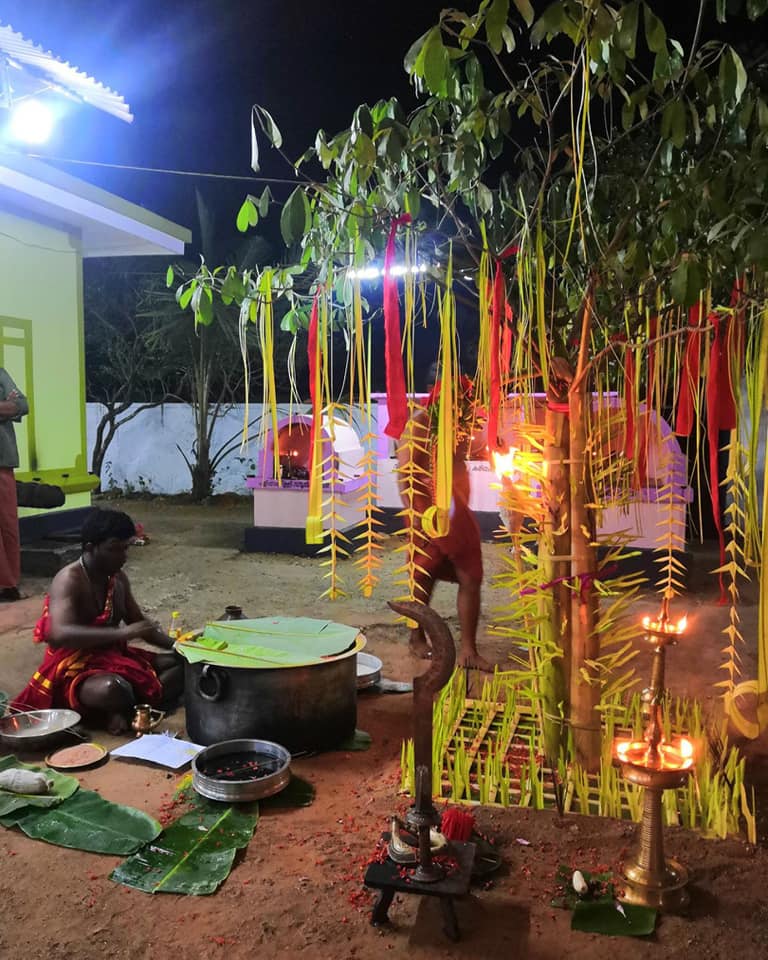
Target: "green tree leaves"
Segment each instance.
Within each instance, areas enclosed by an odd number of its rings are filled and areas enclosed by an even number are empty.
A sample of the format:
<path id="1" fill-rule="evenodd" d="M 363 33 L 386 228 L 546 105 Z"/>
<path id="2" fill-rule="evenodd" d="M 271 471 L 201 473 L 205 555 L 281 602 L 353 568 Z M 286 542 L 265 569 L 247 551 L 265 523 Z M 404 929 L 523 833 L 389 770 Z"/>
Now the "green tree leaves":
<path id="1" fill-rule="evenodd" d="M 697 303 L 705 283 L 705 276 L 700 263 L 693 257 L 686 256 L 679 262 L 672 275 L 670 289 L 675 302 L 685 307 L 690 307 Z"/>
<path id="2" fill-rule="evenodd" d="M 256 132 L 257 123 L 266 136 L 272 146 L 278 149 L 282 146 L 282 135 L 274 119 L 268 111 L 256 103 L 252 108 L 251 123 L 251 166 L 255 173 L 260 170 L 258 142 Z"/>
<path id="3" fill-rule="evenodd" d="M 666 51 L 666 42 L 667 34 L 663 22 L 658 18 L 647 4 L 644 4 L 644 21 L 646 41 L 650 51 L 657 54 Z"/>
<path id="4" fill-rule="evenodd" d="M 720 62 L 718 79 L 723 98 L 727 102 L 740 103 L 747 85 L 747 74 L 741 59 L 734 49 L 729 47 L 721 58 Z"/>
<path id="5" fill-rule="evenodd" d="M 535 17 L 534 9 L 529 0 L 514 0 L 515 6 L 525 22 L 527 27 L 531 27 Z"/>
<path id="6" fill-rule="evenodd" d="M 509 12 L 509 0 L 492 0 L 486 14 L 486 19 L 485 23 L 488 42 L 491 48 L 496 54 L 500 53 L 504 45 L 504 38 L 503 31 L 506 26 Z"/>
<path id="7" fill-rule="evenodd" d="M 685 105 L 681 99 L 674 99 L 665 106 L 662 116 L 661 133 L 663 137 L 671 139 L 672 143 L 679 149 L 684 145 L 686 138 L 686 114 Z"/>
<path id="8" fill-rule="evenodd" d="M 241 232 L 246 232 L 249 227 L 255 227 L 258 223 L 259 219 L 267 216 L 272 196 L 269 186 L 267 186 L 259 198 L 252 195 L 248 195 L 238 211 L 236 222 L 237 229 Z"/>
<path id="9" fill-rule="evenodd" d="M 312 217 L 310 203 L 305 191 L 302 187 L 297 187 L 290 196 L 282 209 L 280 221 L 281 234 L 286 245 L 290 246 L 301 239 L 310 227 Z"/>
<path id="10" fill-rule="evenodd" d="M 630 60 L 635 58 L 636 50 L 636 43 L 640 4 L 638 0 L 633 0 L 635 1 L 625 5 L 621 10 L 621 17 L 617 40 L 618 47 Z"/>
<path id="11" fill-rule="evenodd" d="M 423 44 L 414 64 L 414 73 L 423 79 L 428 90 L 435 94 L 440 95 L 445 93 L 447 75 L 450 62 L 448 52 L 443 43 L 440 26 L 436 24 L 426 35 Z"/>

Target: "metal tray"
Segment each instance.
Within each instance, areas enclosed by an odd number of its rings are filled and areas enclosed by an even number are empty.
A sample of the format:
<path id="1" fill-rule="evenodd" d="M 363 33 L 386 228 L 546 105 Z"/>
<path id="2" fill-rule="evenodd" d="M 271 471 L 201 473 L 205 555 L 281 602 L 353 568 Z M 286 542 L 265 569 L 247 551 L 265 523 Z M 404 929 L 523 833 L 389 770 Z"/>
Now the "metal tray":
<path id="1" fill-rule="evenodd" d="M 7 746 L 16 750 L 25 751 L 48 748 L 79 723 L 82 717 L 75 711 L 67 709 L 48 709 L 14 714 L 0 718 L 0 740 Z"/>
<path id="2" fill-rule="evenodd" d="M 383 666 L 382 661 L 378 658 L 370 654 L 362 653 L 357 653 L 357 690 L 365 689 L 373 686 L 379 682 Z"/>
<path id="3" fill-rule="evenodd" d="M 255 739 L 239 739 L 219 742 L 208 747 L 202 751 L 192 760 L 193 788 L 200 794 L 208 799 L 225 802 L 248 802 L 267 798 L 277 794 L 287 786 L 291 778 L 290 764 L 292 755 L 283 747 L 273 742 Z M 200 770 L 217 757 L 239 753 L 250 753 L 257 752 L 279 761 L 279 765 L 275 772 L 257 780 L 233 782 L 215 778 Z"/>

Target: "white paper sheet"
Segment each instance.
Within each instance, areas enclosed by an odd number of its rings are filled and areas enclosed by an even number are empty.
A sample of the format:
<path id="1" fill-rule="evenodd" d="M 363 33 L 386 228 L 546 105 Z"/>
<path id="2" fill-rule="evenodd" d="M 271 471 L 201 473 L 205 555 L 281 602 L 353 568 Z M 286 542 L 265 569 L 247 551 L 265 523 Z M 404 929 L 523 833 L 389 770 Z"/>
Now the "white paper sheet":
<path id="1" fill-rule="evenodd" d="M 180 740 L 166 734 L 146 734 L 138 738 L 110 751 L 111 756 L 143 760 L 173 769 L 179 769 L 192 760 L 205 747 L 186 741 Z"/>

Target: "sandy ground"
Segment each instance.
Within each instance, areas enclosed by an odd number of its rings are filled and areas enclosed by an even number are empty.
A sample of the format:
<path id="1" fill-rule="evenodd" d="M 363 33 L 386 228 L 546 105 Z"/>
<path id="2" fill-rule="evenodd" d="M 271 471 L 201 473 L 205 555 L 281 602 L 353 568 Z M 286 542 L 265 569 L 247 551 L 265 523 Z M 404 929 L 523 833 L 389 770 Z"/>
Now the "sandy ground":
<path id="1" fill-rule="evenodd" d="M 384 931 L 369 927 L 365 898 L 360 898 L 360 875 L 389 814 L 406 804 L 397 792 L 400 743 L 408 731 L 410 696 L 364 694 L 359 699 L 358 726 L 373 735 L 369 752 L 326 754 L 295 762 L 295 771 L 313 783 L 318 794 L 310 808 L 263 814 L 253 839 L 219 892 L 209 897 L 149 896 L 114 884 L 106 878 L 118 859 L 47 846 L 13 831 L 0 831 L 0 958 L 12 960 L 94 960 L 98 958 L 250 958 L 254 955 L 369 960 L 382 955 L 432 957 L 609 958 L 765 957 L 768 947 L 768 908 L 763 900 L 768 881 L 768 850 L 750 847 L 739 840 L 709 841 L 681 830 L 668 831 L 667 846 L 691 868 L 693 901 L 688 916 L 664 918 L 651 940 L 613 939 L 570 932 L 568 913 L 550 908 L 554 874 L 560 862 L 587 868 L 617 863 L 635 834 L 632 824 L 518 810 L 479 810 L 478 820 L 486 832 L 497 837 L 506 864 L 489 889 L 477 888 L 458 908 L 464 938 L 455 946 L 443 938 L 435 902 L 404 896 L 390 910 L 394 923 Z M 319 616 L 365 628 L 369 649 L 383 660 L 387 677 L 410 680 L 414 670 L 403 631 L 386 608 L 398 559 L 387 551 L 382 585 L 370 600 L 354 593 L 355 569 L 344 564 L 350 598 L 332 603 L 316 599 L 326 587 L 318 560 L 239 553 L 242 529 L 249 521 L 250 505 L 237 499 L 200 509 L 157 500 L 124 505 L 148 529 L 152 542 L 131 554 L 128 571 L 145 612 L 165 622 L 178 609 L 186 626 L 200 625 L 236 602 L 251 616 L 272 614 Z M 696 629 L 672 655 L 668 678 L 674 692 L 696 694 L 711 704 L 727 611 L 714 605 L 712 586 L 685 599 Z M 113 760 L 78 777 L 85 786 L 159 817 L 174 788 L 177 777 L 157 768 Z M 24 581 L 31 599 L 1 609 L 0 687 L 13 693 L 26 682 L 40 655 L 30 639 L 45 583 Z M 454 588 L 442 585 L 434 604 L 449 619 L 454 613 Z M 481 637 L 482 651 L 502 664 L 509 654 L 504 642 Z M 501 545 L 486 545 L 489 577 L 505 562 Z M 755 606 L 744 607 L 744 635 L 754 636 Z M 169 718 L 168 726 L 183 730 L 183 710 Z M 638 613 L 656 609 L 651 595 L 638 606 Z M 483 609 L 490 616 L 494 591 L 486 590 Z M 99 733 L 98 741 L 113 747 L 118 741 Z M 753 653 L 747 650 L 745 672 L 750 673 Z"/>

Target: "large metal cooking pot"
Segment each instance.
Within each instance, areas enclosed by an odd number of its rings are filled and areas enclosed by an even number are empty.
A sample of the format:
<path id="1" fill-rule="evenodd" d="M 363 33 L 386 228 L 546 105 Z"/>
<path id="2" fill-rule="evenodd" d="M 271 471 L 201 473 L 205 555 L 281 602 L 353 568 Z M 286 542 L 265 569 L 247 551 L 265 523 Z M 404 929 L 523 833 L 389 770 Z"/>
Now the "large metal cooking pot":
<path id="1" fill-rule="evenodd" d="M 185 702 L 187 731 L 192 741 L 204 745 L 239 739 L 260 739 L 282 744 L 292 753 L 332 748 L 355 733 L 357 717 L 357 652 L 365 646 L 365 639 L 360 633 L 351 649 L 317 664 L 304 666 L 249 668 L 223 666 L 202 662 L 185 664 Z"/>

